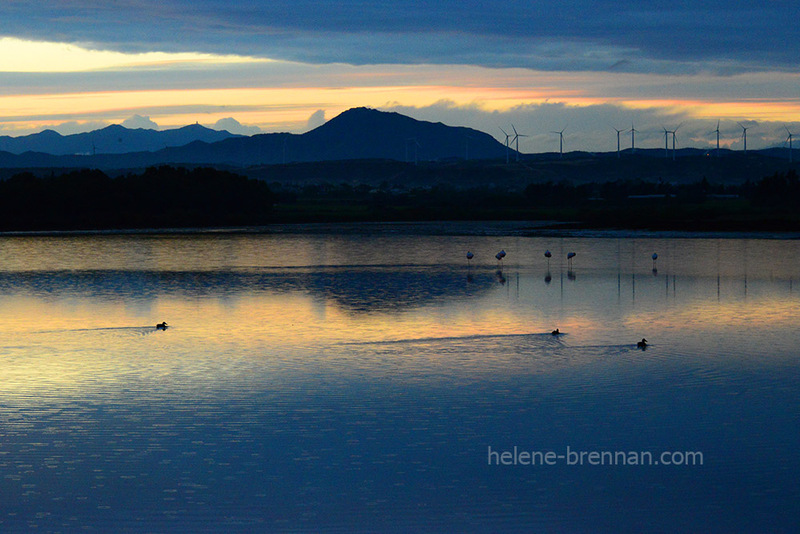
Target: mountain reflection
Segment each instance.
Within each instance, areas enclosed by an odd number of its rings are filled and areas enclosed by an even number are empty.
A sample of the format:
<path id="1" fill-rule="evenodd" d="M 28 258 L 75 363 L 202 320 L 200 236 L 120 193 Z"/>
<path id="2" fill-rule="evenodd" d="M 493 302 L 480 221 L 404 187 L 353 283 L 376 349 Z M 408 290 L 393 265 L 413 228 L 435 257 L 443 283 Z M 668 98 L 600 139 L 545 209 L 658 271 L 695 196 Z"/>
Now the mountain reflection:
<path id="1" fill-rule="evenodd" d="M 457 270 L 395 270 L 375 268 L 348 269 L 302 270 L 256 272 L 252 271 L 100 271 L 0 272 L 0 295 L 24 293 L 42 298 L 132 299 L 150 301 L 166 296 L 178 296 L 184 298 L 213 298 L 228 299 L 247 294 L 297 292 L 309 294 L 315 298 L 333 302 L 344 310 L 356 313 L 397 311 L 476 294 L 486 291 L 497 283 L 489 271 L 465 274 Z"/>

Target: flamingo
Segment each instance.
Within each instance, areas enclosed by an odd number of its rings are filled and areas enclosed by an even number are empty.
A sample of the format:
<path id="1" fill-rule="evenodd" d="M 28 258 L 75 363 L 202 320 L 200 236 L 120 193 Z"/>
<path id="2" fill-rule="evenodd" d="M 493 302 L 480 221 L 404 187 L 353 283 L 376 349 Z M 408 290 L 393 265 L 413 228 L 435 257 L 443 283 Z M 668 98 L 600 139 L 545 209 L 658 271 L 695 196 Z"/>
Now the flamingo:
<path id="1" fill-rule="evenodd" d="M 576 254 L 575 252 L 570 252 L 567 254 L 568 266 L 571 270 L 572 266 L 572 261 Z"/>

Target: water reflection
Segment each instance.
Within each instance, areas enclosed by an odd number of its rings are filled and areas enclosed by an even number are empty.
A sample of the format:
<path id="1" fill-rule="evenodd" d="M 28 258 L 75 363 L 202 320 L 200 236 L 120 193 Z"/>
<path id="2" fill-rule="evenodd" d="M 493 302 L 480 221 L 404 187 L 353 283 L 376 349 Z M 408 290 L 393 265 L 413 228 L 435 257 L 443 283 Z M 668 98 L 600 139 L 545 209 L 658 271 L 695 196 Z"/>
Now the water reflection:
<path id="1" fill-rule="evenodd" d="M 333 307 L 347 314 L 401 314 L 438 308 L 472 306 L 476 317 L 489 313 L 504 299 L 510 297 L 513 304 L 503 326 L 545 328 L 559 321 L 582 322 L 584 333 L 600 333 L 604 316 L 629 323 L 663 304 L 662 317 L 678 317 L 698 301 L 716 303 L 714 318 L 736 313 L 741 302 L 751 300 L 754 308 L 784 309 L 786 314 L 770 319 L 784 325 L 795 319 L 783 301 L 794 304 L 792 282 L 798 268 L 788 255 L 800 251 L 795 241 L 679 240 L 595 239 L 549 243 L 545 238 L 513 238 L 503 246 L 511 252 L 502 268 L 493 269 L 493 250 L 499 245 L 496 237 L 429 238 L 397 236 L 398 243 L 381 236 L 372 244 L 362 236 L 333 238 L 333 244 L 317 236 L 292 236 L 286 244 L 277 238 L 254 235 L 206 238 L 188 237 L 149 241 L 133 236 L 127 250 L 121 237 L 101 246 L 86 237 L 77 240 L 91 249 L 108 251 L 111 264 L 128 264 L 126 269 L 103 268 L 101 257 L 61 256 L 62 268 L 54 270 L 51 239 L 27 240 L 22 248 L 32 261 L 9 265 L 0 272 L 0 299 L 39 299 L 55 307 L 45 317 L 59 314 L 58 309 L 90 301 L 92 306 L 104 307 L 116 302 L 155 323 L 168 318 L 155 315 L 165 302 L 187 299 L 197 306 L 212 299 L 234 314 L 250 302 L 292 303 L 295 308 L 282 311 L 286 318 L 299 314 L 296 305 L 310 306 L 311 315 L 322 318 Z M 580 268 L 560 260 L 556 266 L 540 254 L 545 249 L 574 249 L 582 259 Z M 260 254 L 259 250 L 281 251 L 292 248 L 292 265 L 274 266 L 284 255 Z M 155 270 L 139 268 L 143 252 L 167 268 Z M 660 270 L 645 277 L 655 261 L 649 256 L 658 248 Z M 495 291 L 508 285 L 509 276 L 514 276 L 514 293 L 507 295 Z M 355 265 L 346 251 L 355 251 L 370 263 Z M 475 258 L 467 265 L 463 260 L 463 249 L 475 250 Z M 708 328 L 708 324 L 675 324 L 688 329 Z M 256 315 L 281 316 L 281 312 L 265 309 Z M 553 266 L 561 283 L 552 291 Z M 430 259 L 452 257 L 434 263 Z M 304 258 L 310 265 L 297 265 Z"/>
<path id="2" fill-rule="evenodd" d="M 46 271 L 0 272 L 0 295 L 22 294 L 44 298 L 132 299 L 150 301 L 166 297 L 199 298 L 210 297 L 231 299 L 243 295 L 292 292 L 307 293 L 355 313 L 395 310 L 423 306 L 429 303 L 449 299 L 462 299 L 489 289 L 494 284 L 487 272 L 466 274 L 470 286 L 465 286 L 458 271 L 433 267 L 425 270 L 372 268 L 359 268 L 328 268 L 310 271 L 305 269 L 254 271 L 205 271 L 191 272 L 169 271 Z M 497 271 L 495 278 L 501 284 L 506 283 L 501 271 Z"/>
<path id="3" fill-rule="evenodd" d="M 796 398 L 800 393 L 798 361 L 800 300 L 793 290 L 800 251 L 795 241 L 537 238 L 500 236 L 348 235 L 98 237 L 0 240 L 0 358 L 3 364 L 0 458 L 0 531 L 252 532 L 257 531 L 357 532 L 374 531 L 735 531 L 796 530 L 797 470 Z M 502 468 L 486 466 L 486 449 L 517 446 L 533 449 L 594 448 L 703 450 L 709 462 L 702 469 Z M 509 252 L 498 270 L 496 250 Z M 569 269 L 567 250 L 581 259 Z M 658 272 L 653 272 L 653 250 L 658 250 Z"/>

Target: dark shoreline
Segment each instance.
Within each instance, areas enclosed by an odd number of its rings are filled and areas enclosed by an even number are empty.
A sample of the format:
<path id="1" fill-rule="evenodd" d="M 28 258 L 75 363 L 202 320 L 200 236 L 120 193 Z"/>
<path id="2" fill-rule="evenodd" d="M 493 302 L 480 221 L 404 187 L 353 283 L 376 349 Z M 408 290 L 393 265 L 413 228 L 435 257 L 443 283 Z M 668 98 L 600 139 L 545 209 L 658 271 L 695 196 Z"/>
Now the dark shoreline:
<path id="1" fill-rule="evenodd" d="M 519 220 L 463 221 L 412 221 L 307 223 L 280 223 L 258 226 L 116 229 L 88 230 L 18 231 L 0 232 L 0 238 L 16 237 L 145 236 L 196 236 L 264 234 L 302 234 L 339 235 L 362 234 L 398 235 L 506 236 L 570 238 L 602 238 L 619 239 L 624 238 L 645 239 L 764 239 L 793 240 L 800 239 L 800 231 L 685 230 L 604 228 L 590 227 L 567 222 Z"/>

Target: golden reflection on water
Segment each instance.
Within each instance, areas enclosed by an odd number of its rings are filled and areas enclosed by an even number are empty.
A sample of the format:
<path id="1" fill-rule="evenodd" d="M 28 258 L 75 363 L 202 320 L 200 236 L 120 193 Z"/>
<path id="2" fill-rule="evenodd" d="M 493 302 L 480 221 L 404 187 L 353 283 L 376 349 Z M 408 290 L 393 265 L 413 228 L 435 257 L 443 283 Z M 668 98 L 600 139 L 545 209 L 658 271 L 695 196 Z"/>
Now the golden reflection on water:
<path id="1" fill-rule="evenodd" d="M 515 372 L 526 365 L 512 358 L 561 347 L 611 346 L 625 349 L 643 336 L 660 345 L 703 352 L 704 339 L 724 338 L 732 346 L 757 334 L 784 352 L 799 342 L 800 294 L 793 291 L 798 245 L 793 241 L 695 240 L 550 240 L 542 238 L 286 235 L 196 235 L 188 236 L 125 236 L 27 237 L 0 240 L 0 249 L 5 255 L 0 280 L 0 332 L 6 377 L 0 384 L 0 394 L 117 385 L 137 374 L 172 376 L 201 384 L 214 378 L 200 374 L 234 372 L 224 359 L 253 359 L 263 372 L 298 375 L 326 372 L 384 373 L 395 349 L 370 344 L 410 342 L 401 357 L 421 368 L 449 368 L 452 373 Z M 543 249 L 578 251 L 574 276 L 566 277 L 562 257 L 547 267 L 541 254 Z M 509 252 L 505 267 L 486 257 L 502 246 Z M 468 248 L 485 261 L 467 266 L 461 256 Z M 660 249 L 659 272 L 651 273 L 650 250 Z M 573 364 L 595 359 L 591 351 L 575 354 Z M 567 334 L 556 342 L 546 336 L 554 327 Z M 171 327 L 165 332 L 155 332 L 155 324 L 165 320 Z"/>

